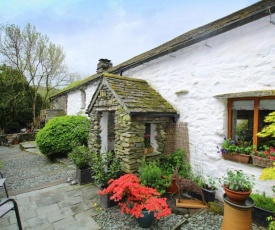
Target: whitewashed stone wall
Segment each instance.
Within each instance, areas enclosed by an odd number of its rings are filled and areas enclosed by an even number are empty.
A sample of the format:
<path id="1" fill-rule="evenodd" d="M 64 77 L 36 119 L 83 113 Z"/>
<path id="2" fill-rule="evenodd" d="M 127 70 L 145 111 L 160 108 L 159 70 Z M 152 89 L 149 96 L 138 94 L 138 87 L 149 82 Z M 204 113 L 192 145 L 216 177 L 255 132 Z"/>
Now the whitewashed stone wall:
<path id="1" fill-rule="evenodd" d="M 82 107 L 81 92 L 80 90 L 76 90 L 68 93 L 67 106 L 67 115 L 77 115 L 82 114 L 80 115 L 85 115 L 85 111 L 89 104 L 94 94 L 99 83 L 99 80 L 95 80 L 95 81 L 88 85 L 86 89 L 85 88 L 86 98 L 85 107 L 83 110 Z"/>
<path id="2" fill-rule="evenodd" d="M 247 166 L 232 162 L 223 160 L 215 147 L 223 141 L 223 137 L 227 135 L 227 101 L 214 98 L 214 96 L 219 94 L 239 92 L 255 90 L 263 90 L 274 89 L 275 85 L 275 26 L 269 22 L 270 18 L 266 17 L 183 49 L 124 72 L 124 76 L 134 77 L 147 80 L 159 93 L 175 107 L 180 114 L 179 121 L 188 122 L 190 149 L 190 159 L 192 164 L 196 166 L 202 166 L 205 174 L 216 177 L 220 177 L 225 173 L 227 168 L 239 169 L 242 168 L 246 173 L 253 174 L 258 177 L 263 169 L 249 165 Z M 275 181 L 270 181 L 266 182 L 258 180 L 254 190 L 264 191 L 271 195 L 271 186 Z M 187 94 L 176 94 L 177 91 L 188 90 Z M 220 199 L 223 193 L 220 188 L 218 195 Z"/>

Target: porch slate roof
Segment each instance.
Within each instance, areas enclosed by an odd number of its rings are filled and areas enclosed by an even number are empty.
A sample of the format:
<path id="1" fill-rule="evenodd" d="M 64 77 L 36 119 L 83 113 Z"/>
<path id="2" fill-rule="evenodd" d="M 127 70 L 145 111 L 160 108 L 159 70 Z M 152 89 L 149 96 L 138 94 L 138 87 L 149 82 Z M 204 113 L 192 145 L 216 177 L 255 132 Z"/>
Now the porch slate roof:
<path id="1" fill-rule="evenodd" d="M 177 111 L 157 92 L 149 85 L 147 81 L 139 79 L 134 78 L 130 78 L 107 73 L 104 73 L 101 84 L 99 85 L 89 106 L 87 111 L 91 111 L 92 108 L 96 100 L 98 94 L 103 85 L 106 85 L 116 98 L 122 107 L 131 115 L 138 113 L 155 113 L 159 114 L 163 113 L 168 114 L 177 114 Z"/>

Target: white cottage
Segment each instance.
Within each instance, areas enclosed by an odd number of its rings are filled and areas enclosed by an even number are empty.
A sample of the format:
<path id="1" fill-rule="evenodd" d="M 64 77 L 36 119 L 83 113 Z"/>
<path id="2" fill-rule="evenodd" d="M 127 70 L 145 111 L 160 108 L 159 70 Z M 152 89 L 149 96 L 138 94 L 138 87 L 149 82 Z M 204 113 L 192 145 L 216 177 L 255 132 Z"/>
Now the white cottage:
<path id="1" fill-rule="evenodd" d="M 175 122 L 187 125 L 188 133 L 187 138 L 191 165 L 202 167 L 204 174 L 219 178 L 229 169 L 241 169 L 250 174 L 254 174 L 258 178 L 263 168 L 250 164 L 238 163 L 223 159 L 217 148 L 222 143 L 225 136 L 234 138 L 237 134 L 237 124 L 244 121 L 247 125 L 244 137 L 257 145 L 259 140 L 256 135 L 264 125 L 263 120 L 266 115 L 275 110 L 275 0 L 264 0 L 223 18 L 188 32 L 162 45 L 130 59 L 113 67 L 108 59 L 101 59 L 96 74 L 82 81 L 79 85 L 55 95 L 51 99 L 52 109 L 64 109 L 67 114 L 82 114 L 87 109 L 102 77 L 101 71 L 105 71 L 113 74 L 146 80 L 152 88 L 158 92 L 176 110 L 179 116 Z M 257 179 L 255 189 L 272 194 L 271 186 L 275 185 L 275 181 L 261 181 Z M 221 189 L 218 194 L 219 199 L 222 195 Z"/>

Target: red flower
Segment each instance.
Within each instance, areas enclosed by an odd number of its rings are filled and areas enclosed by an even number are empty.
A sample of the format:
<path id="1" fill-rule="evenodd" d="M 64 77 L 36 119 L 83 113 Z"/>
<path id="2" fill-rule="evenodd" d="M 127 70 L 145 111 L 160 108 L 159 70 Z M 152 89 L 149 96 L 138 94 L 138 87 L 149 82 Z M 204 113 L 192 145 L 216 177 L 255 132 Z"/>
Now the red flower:
<path id="1" fill-rule="evenodd" d="M 171 214 L 171 210 L 168 206 L 166 202 L 166 198 L 159 198 L 160 194 L 156 190 L 152 188 L 140 185 L 139 180 L 134 174 L 126 174 L 115 180 L 109 180 L 109 186 L 105 189 L 98 193 L 102 195 L 108 194 L 112 194 L 110 198 L 111 199 L 119 202 L 118 205 L 121 206 L 121 214 L 128 213 L 137 218 L 143 216 L 142 210 L 146 210 L 150 212 L 154 212 L 154 216 L 158 219 L 167 215 Z"/>

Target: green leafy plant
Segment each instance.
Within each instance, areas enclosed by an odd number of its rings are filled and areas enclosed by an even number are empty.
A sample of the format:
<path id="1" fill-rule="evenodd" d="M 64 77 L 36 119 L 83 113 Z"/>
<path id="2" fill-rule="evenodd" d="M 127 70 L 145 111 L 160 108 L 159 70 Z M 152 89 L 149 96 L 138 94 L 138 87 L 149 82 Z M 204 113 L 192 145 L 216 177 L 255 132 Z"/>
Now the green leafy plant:
<path id="1" fill-rule="evenodd" d="M 76 146 L 87 145 L 89 129 L 89 121 L 87 117 L 81 116 L 63 116 L 61 117 L 56 117 L 49 120 L 45 127 L 38 132 L 36 136 L 36 142 L 41 152 L 46 156 L 50 158 L 54 158 L 61 155 L 66 157 L 70 151 Z"/>
<path id="2" fill-rule="evenodd" d="M 268 222 L 269 220 L 268 230 L 275 230 L 275 217 L 271 216 L 267 217 Z M 275 184 L 272 188 L 273 193 L 275 193 Z M 273 204 L 274 202 L 273 206 L 275 207 L 274 203 L 275 205 L 275 198 L 273 198 Z"/>
<path id="3" fill-rule="evenodd" d="M 90 167 L 90 163 L 92 160 L 92 156 L 88 148 L 84 145 L 80 146 L 76 146 L 75 148 L 73 148 L 72 152 L 69 153 L 68 157 L 72 159 L 75 164 L 77 168 L 82 169 L 86 169 Z"/>
<path id="4" fill-rule="evenodd" d="M 109 151 L 110 152 L 103 153 L 97 154 L 99 153 L 92 153 L 91 169 L 92 169 L 93 174 L 92 176 L 96 183 L 102 187 L 107 187 L 108 183 L 109 180 L 118 178 L 121 174 L 121 165 L 119 160 L 113 152 Z"/>
<path id="5" fill-rule="evenodd" d="M 217 189 L 216 184 L 216 182 L 217 178 L 213 177 L 206 177 L 202 176 L 204 175 L 202 167 L 198 165 L 195 165 L 194 169 L 192 170 L 191 177 L 190 179 L 195 182 L 202 188 L 204 188 L 208 190 L 212 190 L 213 191 Z"/>
<path id="6" fill-rule="evenodd" d="M 158 163 L 154 161 L 146 163 L 144 159 L 139 169 L 139 178 L 140 182 L 142 185 L 151 187 L 155 189 L 162 195 L 166 192 L 166 188 L 169 187 L 172 181 L 171 174 L 171 176 L 163 177 L 163 174 L 160 168 L 157 164 Z"/>
<path id="7" fill-rule="evenodd" d="M 226 154 L 231 154 L 231 155 L 235 153 L 240 154 L 245 154 L 249 155 L 252 151 L 253 147 L 250 140 L 250 142 L 249 142 L 241 140 L 235 140 L 229 139 L 225 137 L 224 138 L 223 144 L 222 142 L 220 149 L 217 145 L 218 150 L 219 149 L 218 153 L 220 152 L 223 154 L 228 153 Z"/>
<path id="8" fill-rule="evenodd" d="M 159 167 L 160 167 L 163 174 L 163 175 L 167 176 L 172 175 L 176 172 L 183 178 L 190 178 L 191 176 L 191 168 L 190 164 L 186 162 L 185 157 L 185 153 L 183 149 L 179 149 L 174 152 L 168 155 L 164 155 L 160 157 L 159 163 Z"/>
<path id="9" fill-rule="evenodd" d="M 255 202 L 255 206 L 256 206 L 263 209 L 268 210 L 272 212 L 275 212 L 275 206 L 273 202 L 273 198 L 269 196 L 266 195 L 264 191 L 262 194 L 256 193 L 254 193 L 250 194 L 250 196 L 253 200 Z"/>
<path id="10" fill-rule="evenodd" d="M 242 170 L 228 170 L 227 173 L 227 175 L 221 178 L 219 178 L 220 183 L 224 184 L 224 186 L 231 190 L 241 192 L 246 192 L 250 191 L 253 187 L 255 178 L 254 175 L 250 176 L 244 174 Z"/>

